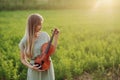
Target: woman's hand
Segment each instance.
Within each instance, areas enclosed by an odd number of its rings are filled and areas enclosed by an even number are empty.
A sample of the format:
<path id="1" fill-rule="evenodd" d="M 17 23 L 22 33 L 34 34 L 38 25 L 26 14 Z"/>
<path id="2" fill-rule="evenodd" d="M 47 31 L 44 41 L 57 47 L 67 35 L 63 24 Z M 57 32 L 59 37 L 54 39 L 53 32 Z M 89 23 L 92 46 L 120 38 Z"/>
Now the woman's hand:
<path id="1" fill-rule="evenodd" d="M 57 45 L 57 44 L 59 33 L 60 32 L 59 29 L 55 28 L 54 41 L 54 45 L 56 49 Z"/>
<path id="2" fill-rule="evenodd" d="M 37 71 L 43 71 L 45 70 L 40 70 L 37 66 L 39 65 L 32 65 L 28 62 L 27 62 L 25 58 L 25 55 L 22 51 L 20 55 L 21 59 L 21 62 L 26 66 L 29 68 L 30 68 Z"/>
<path id="3" fill-rule="evenodd" d="M 40 72 L 41 71 L 46 71 L 44 70 L 40 70 L 38 66 L 37 68 L 38 65 L 34 65 L 33 64 L 32 69 Z"/>
<path id="4" fill-rule="evenodd" d="M 59 29 L 55 28 L 55 32 L 54 39 L 56 39 L 57 41 L 59 34 L 59 31 L 60 33 Z"/>

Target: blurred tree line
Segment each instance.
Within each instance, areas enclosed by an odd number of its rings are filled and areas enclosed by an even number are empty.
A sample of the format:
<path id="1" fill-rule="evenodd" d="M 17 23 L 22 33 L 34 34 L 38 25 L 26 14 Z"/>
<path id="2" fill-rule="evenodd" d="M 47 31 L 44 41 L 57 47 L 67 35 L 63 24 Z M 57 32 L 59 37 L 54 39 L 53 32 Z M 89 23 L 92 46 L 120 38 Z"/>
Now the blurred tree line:
<path id="1" fill-rule="evenodd" d="M 91 1 L 87 0 L 0 0 L 0 10 L 19 10 L 23 9 L 21 10 L 32 9 L 62 9 L 71 8 L 69 9 L 74 8 L 87 8 L 91 5 Z M 91 0 L 94 1 L 96 0 Z"/>

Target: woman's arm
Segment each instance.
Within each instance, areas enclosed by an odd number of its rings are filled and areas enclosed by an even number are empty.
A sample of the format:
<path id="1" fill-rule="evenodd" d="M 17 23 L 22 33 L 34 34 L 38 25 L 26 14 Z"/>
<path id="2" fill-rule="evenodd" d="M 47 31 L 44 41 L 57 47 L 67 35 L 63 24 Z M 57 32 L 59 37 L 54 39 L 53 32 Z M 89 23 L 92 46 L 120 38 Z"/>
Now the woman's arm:
<path id="1" fill-rule="evenodd" d="M 24 53 L 20 52 L 20 59 L 23 64 L 29 68 L 33 68 L 33 66 L 29 64 L 27 60 L 26 61 L 26 57 Z"/>
<path id="2" fill-rule="evenodd" d="M 59 32 L 59 30 L 56 34 L 55 32 L 54 39 L 54 44 L 56 50 L 58 40 Z"/>
<path id="3" fill-rule="evenodd" d="M 43 71 L 45 70 L 41 70 L 37 67 L 36 66 L 38 65 L 31 65 L 26 59 L 26 58 L 25 54 L 21 52 L 20 57 L 21 62 L 26 66 L 29 68 L 39 71 Z"/>

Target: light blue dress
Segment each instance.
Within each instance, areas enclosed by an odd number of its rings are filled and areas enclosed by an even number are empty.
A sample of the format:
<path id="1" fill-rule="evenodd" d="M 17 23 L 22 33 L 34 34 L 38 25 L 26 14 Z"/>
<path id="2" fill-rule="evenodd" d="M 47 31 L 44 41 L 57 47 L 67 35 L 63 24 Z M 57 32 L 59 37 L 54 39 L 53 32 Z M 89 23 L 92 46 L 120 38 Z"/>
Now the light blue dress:
<path id="1" fill-rule="evenodd" d="M 50 68 L 46 71 L 39 72 L 34 70 L 30 68 L 28 68 L 27 76 L 27 80 L 55 80 L 54 70 L 51 58 L 50 59 L 51 61 Z M 40 49 L 42 45 L 50 40 L 50 39 L 49 35 L 45 32 L 40 32 L 39 36 L 38 37 L 35 41 L 34 43 L 33 54 L 34 54 L 32 58 L 34 58 L 38 55 L 42 53 L 41 52 Z M 23 52 L 25 47 L 26 41 L 26 37 L 24 36 L 21 40 L 19 44 L 19 47 L 22 52 Z M 34 64 L 34 60 L 30 60 L 30 63 L 33 64 Z"/>

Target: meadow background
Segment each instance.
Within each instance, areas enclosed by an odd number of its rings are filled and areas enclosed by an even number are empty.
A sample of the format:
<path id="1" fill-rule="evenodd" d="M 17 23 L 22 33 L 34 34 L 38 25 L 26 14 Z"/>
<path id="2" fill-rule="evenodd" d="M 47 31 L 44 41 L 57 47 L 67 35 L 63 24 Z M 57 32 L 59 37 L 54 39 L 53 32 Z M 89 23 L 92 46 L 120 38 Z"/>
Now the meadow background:
<path id="1" fill-rule="evenodd" d="M 93 6 L 96 2 L 96 0 L 90 0 L 92 1 L 86 0 L 65 0 L 67 1 L 61 0 L 20 0 L 22 1 L 14 0 L 0 0 L 0 80 L 26 80 L 27 67 L 24 66 L 20 61 L 20 55 L 19 57 L 20 51 L 18 45 L 22 37 L 23 37 L 26 25 L 26 21 L 29 14 L 33 13 L 37 13 L 41 14 L 44 18 L 45 19 L 44 21 L 42 30 L 48 32 L 50 36 L 51 34 L 51 29 L 55 28 L 56 27 L 60 29 L 60 34 L 58 44 L 58 46 L 55 54 L 51 56 L 53 61 L 55 72 L 55 74 L 56 80 L 120 80 L 120 25 L 120 17 L 119 4 L 118 6 L 119 1 L 118 0 L 114 0 L 115 4 L 111 5 L 106 4 L 106 5 L 99 6 L 99 8 Z"/>

